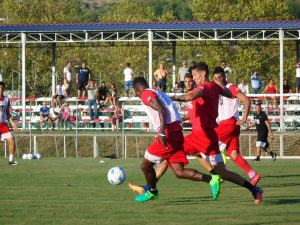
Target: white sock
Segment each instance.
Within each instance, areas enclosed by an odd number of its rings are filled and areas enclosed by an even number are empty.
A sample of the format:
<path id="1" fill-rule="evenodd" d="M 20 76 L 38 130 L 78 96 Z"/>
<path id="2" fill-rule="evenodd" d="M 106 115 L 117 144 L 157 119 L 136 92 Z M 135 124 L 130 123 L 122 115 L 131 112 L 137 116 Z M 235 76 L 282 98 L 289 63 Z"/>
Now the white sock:
<path id="1" fill-rule="evenodd" d="M 9 154 L 9 161 L 13 161 L 14 159 L 14 155 L 13 154 Z"/>

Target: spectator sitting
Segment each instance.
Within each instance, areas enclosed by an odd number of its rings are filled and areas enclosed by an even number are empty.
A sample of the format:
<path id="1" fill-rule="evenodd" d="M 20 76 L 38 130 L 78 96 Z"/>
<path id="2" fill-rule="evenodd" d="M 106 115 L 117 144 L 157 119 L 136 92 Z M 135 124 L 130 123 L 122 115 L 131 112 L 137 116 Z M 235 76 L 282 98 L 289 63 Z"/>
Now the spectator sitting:
<path id="1" fill-rule="evenodd" d="M 44 122 L 45 122 L 49 123 L 52 128 L 52 121 L 50 117 L 49 118 L 50 110 L 48 106 L 47 108 L 47 105 L 45 101 L 42 103 L 42 107 L 40 109 L 40 127 L 43 132 L 43 126 Z"/>
<path id="2" fill-rule="evenodd" d="M 242 81 L 238 86 L 238 87 L 245 95 L 249 94 L 249 89 L 248 82 L 246 80 L 242 80 Z"/>
<path id="3" fill-rule="evenodd" d="M 60 128 L 59 125 L 61 118 L 62 114 L 61 116 L 61 109 L 58 105 L 52 104 L 51 105 L 49 115 L 50 118 L 52 123 L 52 130 L 54 129 L 54 125 L 53 122 L 55 121 L 56 128 L 58 129 Z"/>
<path id="4" fill-rule="evenodd" d="M 172 93 L 181 93 L 181 89 L 178 82 L 175 82 L 175 85 L 172 90 Z"/>
<path id="5" fill-rule="evenodd" d="M 123 111 L 119 103 L 115 106 L 115 108 L 114 113 L 111 119 L 112 125 L 112 131 L 118 130 L 119 128 L 119 123 L 121 120 L 123 116 Z"/>
<path id="6" fill-rule="evenodd" d="M 259 74 L 258 72 L 254 72 L 254 75 L 251 76 L 251 80 L 252 92 L 254 94 L 260 94 L 262 86 L 263 86 L 262 83 L 262 81 L 260 77 L 259 78 Z"/>
<path id="7" fill-rule="evenodd" d="M 288 81 L 289 80 L 284 80 L 283 87 L 283 93 L 291 93 L 292 91 L 291 90 L 291 86 Z"/>
<path id="8" fill-rule="evenodd" d="M 70 121 L 71 113 L 71 108 L 70 110 L 69 105 L 70 104 L 66 103 L 62 105 L 62 117 L 63 125 L 63 129 L 66 130 L 66 125 L 68 122 L 69 126 L 70 131 L 71 129 Z"/>
<path id="9" fill-rule="evenodd" d="M 161 63 L 159 67 L 159 69 L 157 69 L 154 73 L 154 77 L 157 83 L 157 87 L 158 86 L 160 91 L 164 92 L 166 91 L 167 79 L 167 78 L 169 74 L 168 70 L 165 68 L 163 63 Z"/>
<path id="10" fill-rule="evenodd" d="M 108 97 L 104 103 L 105 105 L 108 100 L 112 106 L 116 106 L 117 96 L 117 91 L 116 87 L 114 83 L 111 83 L 109 90 L 109 95 Z"/>
<path id="11" fill-rule="evenodd" d="M 56 100 L 60 107 L 62 104 L 62 100 L 65 99 L 66 94 L 65 90 L 65 86 L 62 84 L 62 80 L 60 80 L 59 79 L 58 84 L 56 87 L 56 91 L 54 96 L 52 96 L 51 101 L 51 105 L 55 105 L 55 102 Z"/>
<path id="12" fill-rule="evenodd" d="M 264 90 L 265 93 L 268 94 L 276 94 L 278 91 L 277 87 L 273 79 L 272 78 L 266 86 Z M 272 96 L 270 97 L 266 97 L 266 100 L 271 100 L 272 102 L 272 107 L 273 105 L 276 109 L 277 105 L 277 100 L 276 96 Z"/>
<path id="13" fill-rule="evenodd" d="M 106 101 L 109 90 L 106 85 L 104 80 L 103 82 L 102 80 L 101 85 L 98 90 L 98 102 L 100 106 Z"/>

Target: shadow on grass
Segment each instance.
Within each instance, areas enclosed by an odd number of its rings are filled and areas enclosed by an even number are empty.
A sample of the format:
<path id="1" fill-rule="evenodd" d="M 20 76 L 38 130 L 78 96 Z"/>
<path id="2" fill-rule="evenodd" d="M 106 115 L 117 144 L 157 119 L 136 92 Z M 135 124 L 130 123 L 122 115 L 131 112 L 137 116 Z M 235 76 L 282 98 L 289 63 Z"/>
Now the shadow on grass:
<path id="1" fill-rule="evenodd" d="M 190 197 L 178 198 L 174 198 L 171 200 L 169 200 L 165 201 L 164 205 L 179 205 L 186 204 L 184 205 L 193 204 L 203 204 L 203 202 L 213 202 L 212 197 L 206 196 L 202 197 Z"/>
<path id="2" fill-rule="evenodd" d="M 262 177 L 265 178 L 278 178 L 283 179 L 281 178 L 296 177 L 300 177 L 300 174 L 289 174 L 285 175 L 267 175 Z"/>
<path id="3" fill-rule="evenodd" d="M 300 183 L 281 183 L 283 184 L 278 184 L 264 185 L 263 188 L 272 187 L 289 187 L 296 186 L 300 186 Z"/>
<path id="4" fill-rule="evenodd" d="M 300 204 L 300 199 L 296 199 L 280 198 L 281 199 L 275 198 L 277 199 L 268 199 L 266 202 L 265 200 L 265 204 L 272 205 L 278 205 L 283 204 L 281 205 L 292 204 Z"/>

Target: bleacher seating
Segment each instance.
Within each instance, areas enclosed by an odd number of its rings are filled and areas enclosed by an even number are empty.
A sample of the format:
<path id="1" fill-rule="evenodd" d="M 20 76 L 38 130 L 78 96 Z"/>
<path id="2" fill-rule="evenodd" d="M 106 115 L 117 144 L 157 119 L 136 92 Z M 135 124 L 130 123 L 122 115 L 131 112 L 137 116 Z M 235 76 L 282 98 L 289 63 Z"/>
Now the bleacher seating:
<path id="1" fill-rule="evenodd" d="M 90 120 L 89 109 L 85 98 L 76 99 L 76 97 L 71 97 L 65 101 L 69 103 L 72 114 L 71 123 L 74 129 L 77 125 L 79 129 L 110 129 L 111 121 L 111 117 L 113 113 L 113 108 L 109 107 L 98 109 L 99 114 L 99 118 L 95 120 Z M 124 111 L 124 119 L 119 127 L 127 129 L 143 129 L 141 130 L 149 129 L 149 120 L 138 98 L 134 97 L 122 97 L 118 100 L 122 103 Z M 284 105 L 283 109 L 284 115 L 283 119 L 286 129 L 300 129 L 300 96 L 296 95 L 292 95 L 288 96 L 284 96 Z M 30 97 L 26 99 L 26 120 L 27 126 L 33 129 L 38 129 L 40 116 L 39 113 L 43 101 L 50 103 L 51 99 L 50 97 L 44 97 L 36 98 Z M 273 108 L 269 106 L 264 97 L 260 96 L 256 97 L 250 94 L 251 103 L 252 101 L 250 116 L 249 114 L 248 122 L 253 120 L 253 114 L 255 110 L 254 106 L 256 102 L 262 102 L 262 109 L 268 114 L 272 128 L 277 129 L 279 128 L 280 120 L 280 107 Z M 20 98 L 11 98 L 12 112 L 13 119 L 21 126 L 22 120 L 22 103 Z M 186 103 L 177 103 L 179 111 L 183 116 L 187 111 Z M 239 105 L 240 116 L 242 116 L 243 110 L 243 105 Z M 183 126 L 187 129 L 190 129 L 190 126 Z"/>

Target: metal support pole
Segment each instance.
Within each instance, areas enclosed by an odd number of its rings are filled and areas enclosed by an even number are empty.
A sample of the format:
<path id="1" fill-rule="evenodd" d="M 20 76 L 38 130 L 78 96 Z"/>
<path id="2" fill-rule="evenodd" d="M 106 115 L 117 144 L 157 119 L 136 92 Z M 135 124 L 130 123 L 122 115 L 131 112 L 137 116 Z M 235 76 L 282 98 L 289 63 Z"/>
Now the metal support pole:
<path id="1" fill-rule="evenodd" d="M 284 35 L 283 30 L 279 30 L 280 46 L 280 131 L 284 131 L 285 130 L 283 118 L 283 112 L 284 114 L 283 107 L 283 82 L 284 70 L 283 72 L 284 66 L 284 57 L 283 53 L 284 53 L 283 45 L 283 41 Z"/>
<path id="2" fill-rule="evenodd" d="M 93 139 L 94 140 L 93 143 L 94 149 L 93 147 L 94 151 L 94 158 L 95 158 L 99 157 L 98 148 L 97 142 L 97 138 L 95 135 Z"/>
<path id="3" fill-rule="evenodd" d="M 248 146 L 249 150 L 248 148 L 249 152 L 249 156 L 253 155 L 251 153 L 251 136 L 249 133 L 248 142 Z"/>
<path id="4" fill-rule="evenodd" d="M 8 141 L 4 140 L 4 157 L 7 158 L 7 142 Z"/>
<path id="5" fill-rule="evenodd" d="M 298 40 L 296 40 L 296 61 L 298 62 L 300 59 L 300 41 Z"/>
<path id="6" fill-rule="evenodd" d="M 172 87 L 176 86 L 175 85 L 176 79 L 176 41 L 173 41 L 172 44 Z"/>
<path id="7" fill-rule="evenodd" d="M 34 136 L 33 139 L 34 143 L 33 147 L 34 151 L 34 154 L 37 154 L 37 143 L 36 136 Z M 32 153 L 30 148 L 30 155 Z"/>
<path id="8" fill-rule="evenodd" d="M 153 61 L 152 57 L 153 45 L 152 40 L 153 42 L 153 32 L 150 30 L 148 30 L 148 39 L 149 45 L 148 49 L 149 53 L 149 57 L 148 61 L 149 67 L 149 80 L 148 78 L 149 87 L 152 88 L 152 78 L 153 74 L 152 67 Z"/>
<path id="9" fill-rule="evenodd" d="M 283 134 L 280 134 L 280 156 L 283 157 L 284 155 L 283 139 Z"/>
<path id="10" fill-rule="evenodd" d="M 22 56 L 22 130 L 25 130 L 26 126 L 26 90 L 26 84 L 25 80 L 26 74 L 26 34 L 24 33 L 22 33 L 21 36 Z"/>
<path id="11" fill-rule="evenodd" d="M 127 137 L 125 134 L 125 147 L 124 145 L 125 149 L 124 147 L 124 153 L 123 158 L 125 158 L 126 160 L 127 156 Z"/>
<path id="12" fill-rule="evenodd" d="M 66 152 L 66 137 L 64 134 L 63 138 L 64 144 L 64 157 L 65 159 L 67 155 Z"/>
<path id="13" fill-rule="evenodd" d="M 52 97 L 55 93 L 55 89 L 56 83 L 55 77 L 56 79 L 56 43 L 52 43 Z"/>
<path id="14" fill-rule="evenodd" d="M 78 122 L 79 118 L 78 111 L 78 98 L 76 101 L 76 136 L 75 140 L 76 138 L 75 144 L 75 148 L 76 158 L 78 158 Z"/>

